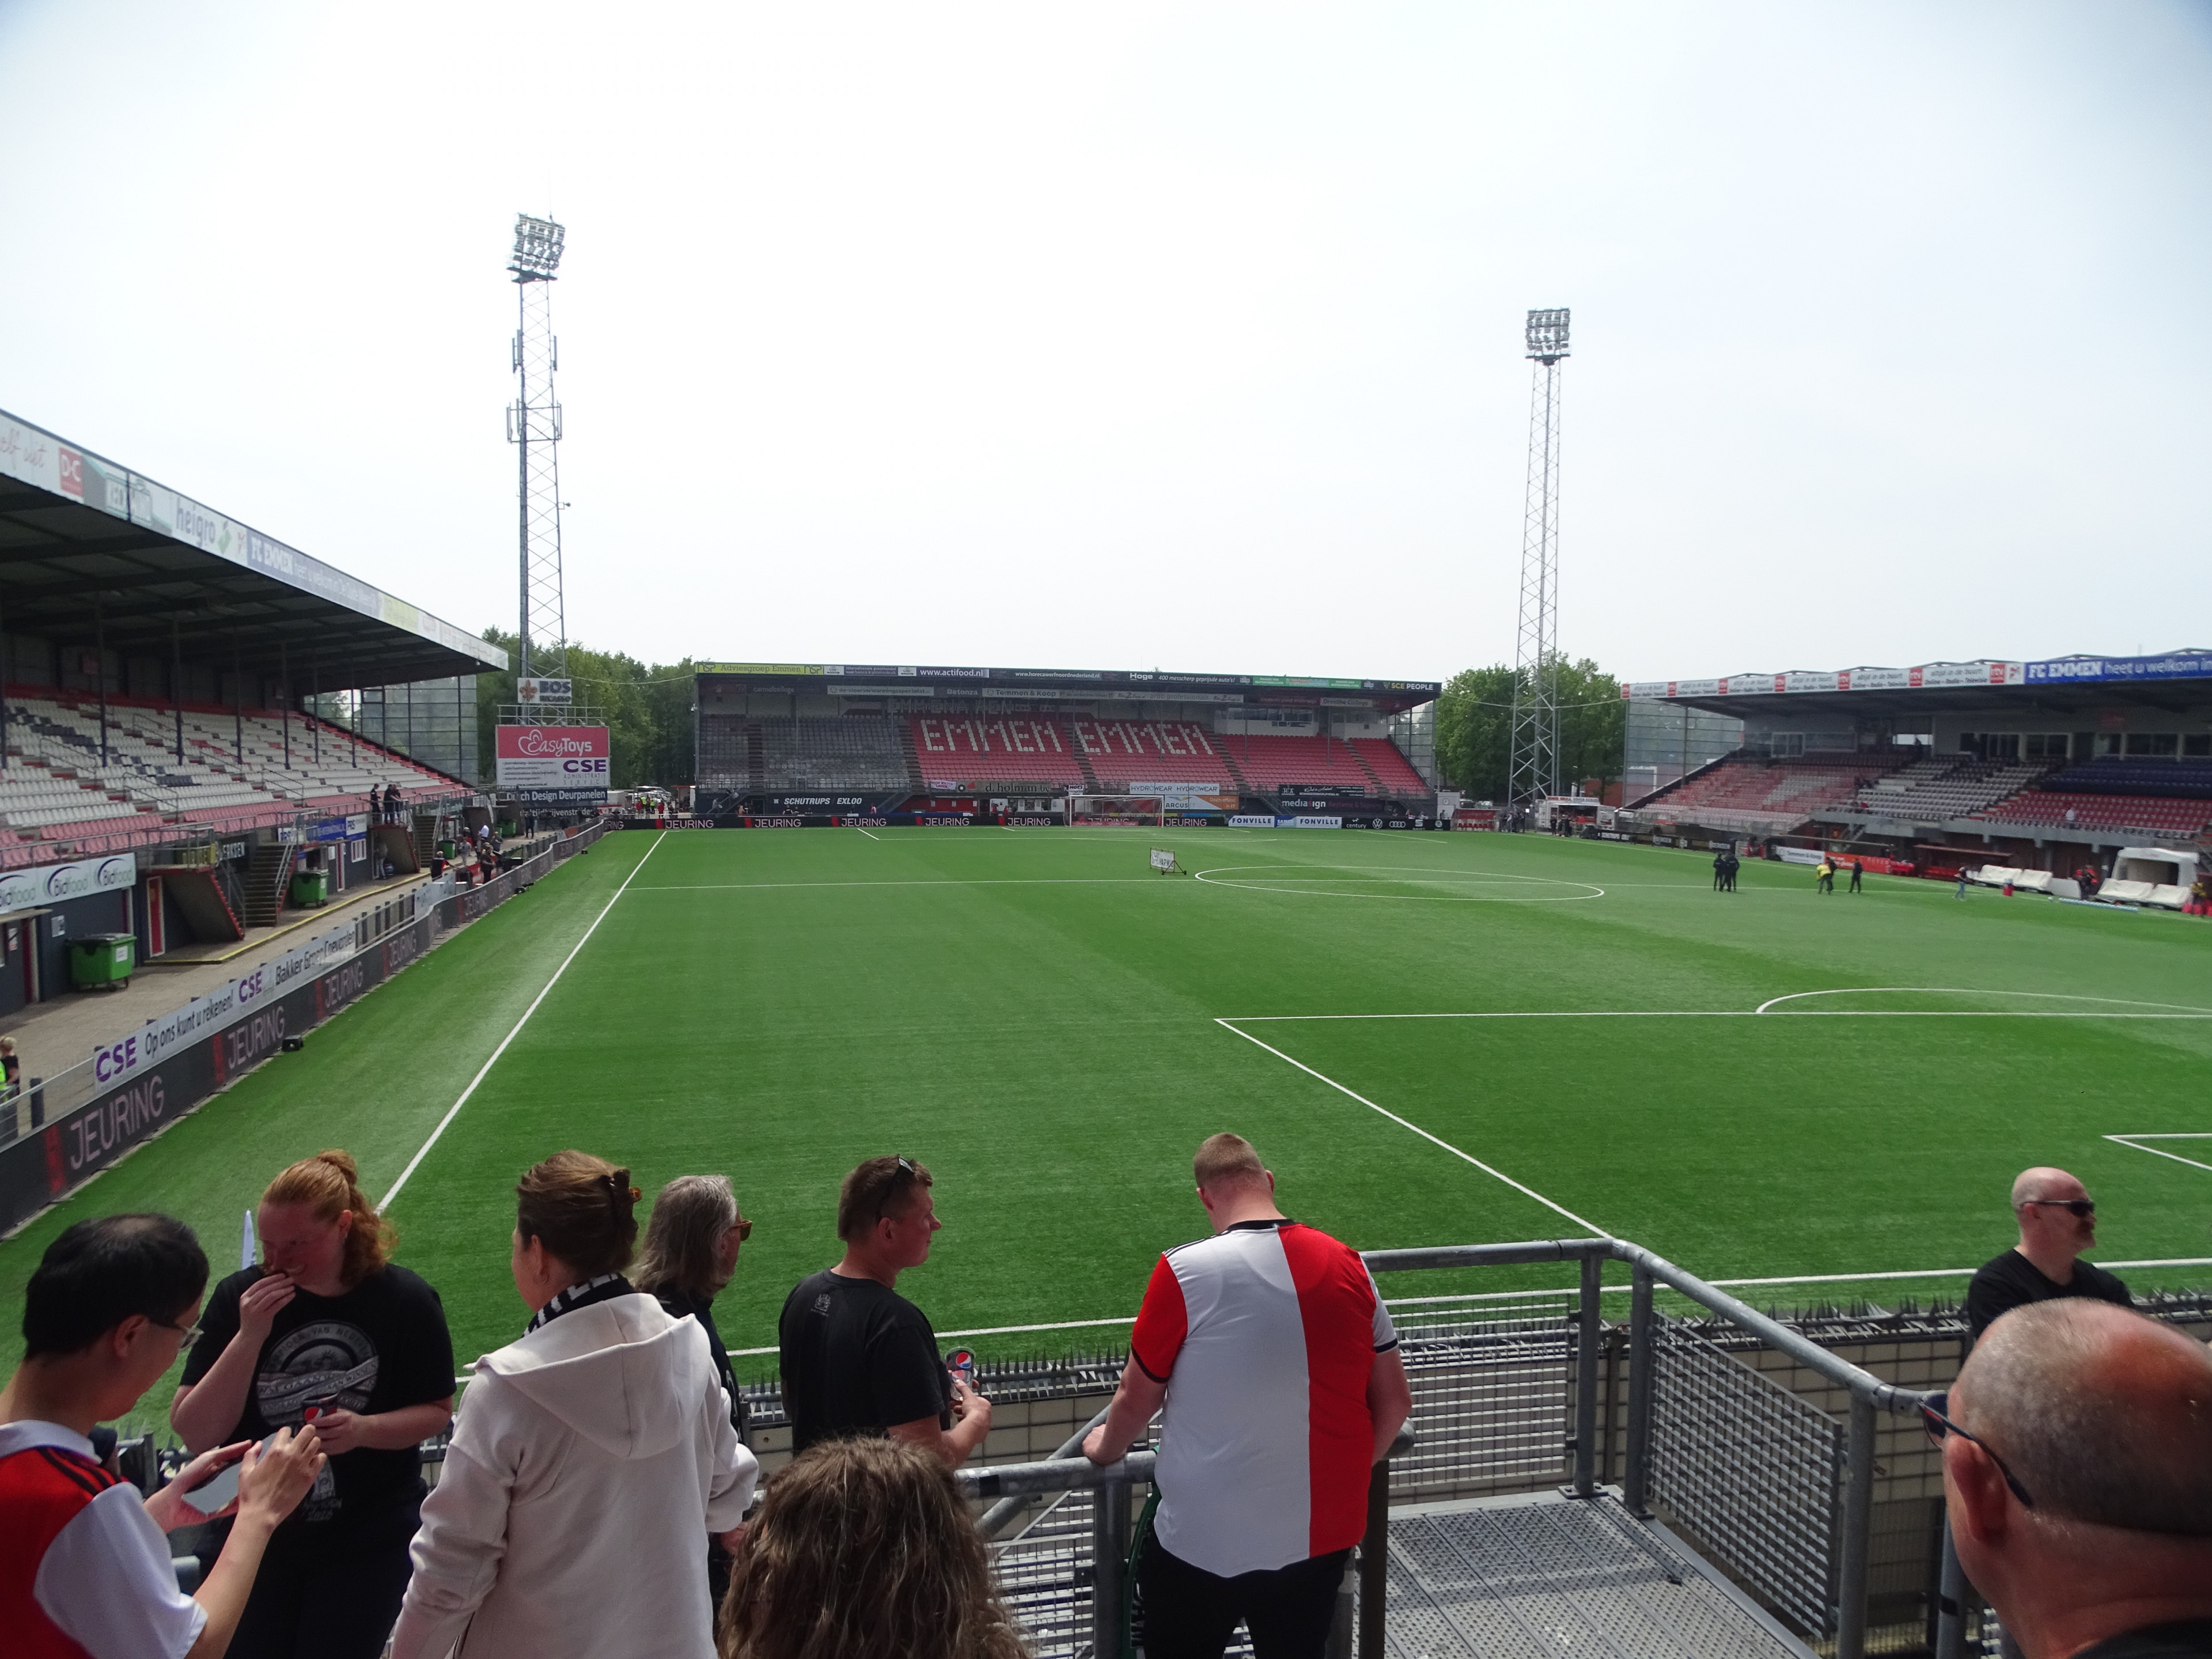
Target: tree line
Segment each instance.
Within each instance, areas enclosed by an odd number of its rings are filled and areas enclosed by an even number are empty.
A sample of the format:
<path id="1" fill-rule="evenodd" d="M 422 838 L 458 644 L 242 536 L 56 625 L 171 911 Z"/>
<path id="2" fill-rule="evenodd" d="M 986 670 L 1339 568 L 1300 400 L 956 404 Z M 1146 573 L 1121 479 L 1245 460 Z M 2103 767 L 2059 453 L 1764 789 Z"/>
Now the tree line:
<path id="1" fill-rule="evenodd" d="M 1526 690 L 1526 681 L 1509 665 L 1464 670 L 1447 683 L 1438 700 L 1436 726 L 1436 763 L 1445 781 L 1473 799 L 1504 802 L 1510 790 L 1511 721 L 1516 684 Z M 1553 660 L 1559 713 L 1561 781 L 1569 787 L 1594 779 L 1603 787 L 1621 781 L 1626 705 L 1620 696 L 1619 683 L 1589 659 L 1570 661 L 1562 658 Z"/>

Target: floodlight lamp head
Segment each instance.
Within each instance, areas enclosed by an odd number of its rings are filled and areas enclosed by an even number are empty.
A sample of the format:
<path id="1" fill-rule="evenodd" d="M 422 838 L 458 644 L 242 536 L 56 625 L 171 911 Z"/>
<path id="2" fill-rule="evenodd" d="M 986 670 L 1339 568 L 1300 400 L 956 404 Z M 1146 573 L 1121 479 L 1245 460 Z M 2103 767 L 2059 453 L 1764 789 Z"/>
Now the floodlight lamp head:
<path id="1" fill-rule="evenodd" d="M 1566 308 L 1532 309 L 1527 314 L 1526 336 L 1527 356 L 1549 365 L 1569 355 L 1570 309 Z"/>
<path id="2" fill-rule="evenodd" d="M 565 240 L 565 228 L 554 221 L 520 215 L 516 221 L 514 252 L 508 268 L 520 282 L 554 279 L 561 258 Z"/>

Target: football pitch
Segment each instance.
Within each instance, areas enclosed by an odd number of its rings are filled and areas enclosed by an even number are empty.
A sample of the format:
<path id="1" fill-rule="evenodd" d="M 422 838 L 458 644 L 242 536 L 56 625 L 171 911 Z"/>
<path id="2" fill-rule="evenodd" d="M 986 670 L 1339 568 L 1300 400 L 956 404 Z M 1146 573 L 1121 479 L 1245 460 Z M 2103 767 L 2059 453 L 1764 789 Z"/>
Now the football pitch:
<path id="1" fill-rule="evenodd" d="M 1204 1231 L 1188 1160 L 1205 1133 L 1234 1128 L 1260 1146 L 1286 1211 L 1364 1248 L 1617 1234 L 1668 1256 L 1764 1305 L 1961 1295 L 1966 1269 L 2010 1243 L 2005 1190 L 2020 1167 L 2052 1162 L 2081 1174 L 2100 1204 L 2100 1260 L 2170 1264 L 2121 1269 L 2136 1288 L 2212 1281 L 2212 927 L 2201 921 L 1870 876 L 1865 893 L 1819 896 L 1802 866 L 1747 864 L 1737 894 L 1712 892 L 1709 855 L 1528 836 L 981 828 L 611 834 L 0 1245 L 0 1358 L 14 1362 L 23 1280 L 59 1229 L 85 1214 L 158 1208 L 197 1226 L 220 1273 L 236 1265 L 240 1217 L 284 1164 L 330 1145 L 354 1151 L 372 1196 L 391 1190 L 400 1259 L 441 1289 L 464 1358 L 512 1339 L 526 1316 L 507 1273 L 514 1180 L 536 1158 L 573 1145 L 629 1164 L 647 1195 L 678 1173 L 726 1171 L 757 1227 L 716 1312 L 732 1349 L 769 1349 L 788 1286 L 834 1259 L 837 1182 L 864 1156 L 896 1151 L 929 1164 L 945 1224 L 932 1259 L 900 1287 L 983 1357 L 1117 1347 L 1158 1251 Z M 1567 1269 L 1389 1278 L 1388 1297 L 1487 1295 L 1567 1285 Z M 1151 848 L 1172 848 L 1187 874 L 1154 874 Z"/>

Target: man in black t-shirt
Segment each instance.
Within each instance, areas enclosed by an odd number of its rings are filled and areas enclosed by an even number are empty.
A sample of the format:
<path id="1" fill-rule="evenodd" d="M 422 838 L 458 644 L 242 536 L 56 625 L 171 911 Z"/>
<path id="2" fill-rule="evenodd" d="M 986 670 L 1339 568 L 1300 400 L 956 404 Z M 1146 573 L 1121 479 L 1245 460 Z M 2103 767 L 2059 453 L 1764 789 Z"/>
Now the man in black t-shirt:
<path id="1" fill-rule="evenodd" d="M 937 1220 L 927 1169 L 902 1157 L 881 1157 L 863 1162 L 847 1178 L 841 1191 L 837 1231 L 847 1249 L 838 1265 L 803 1279 L 788 1296 L 780 1320 L 781 1387 L 796 1454 L 821 1441 L 847 1436 L 887 1436 L 931 1447 L 955 1468 L 964 1462 L 988 1434 L 990 1402 L 945 1372 L 928 1318 L 894 1291 L 899 1272 L 926 1261 Z"/>
<path id="2" fill-rule="evenodd" d="M 2117 1276 L 2077 1258 L 2094 1243 L 2094 1206 L 2081 1181 L 2064 1170 L 2040 1166 L 2024 1170 L 2013 1183 L 2012 1206 L 2021 1230 L 2018 1244 L 1976 1271 L 1965 1302 L 1971 1340 L 1978 1343 L 1987 1328 L 2004 1313 L 2024 1304 L 2069 1297 L 2092 1297 L 2124 1307 L 2132 1306 L 2130 1293 Z"/>

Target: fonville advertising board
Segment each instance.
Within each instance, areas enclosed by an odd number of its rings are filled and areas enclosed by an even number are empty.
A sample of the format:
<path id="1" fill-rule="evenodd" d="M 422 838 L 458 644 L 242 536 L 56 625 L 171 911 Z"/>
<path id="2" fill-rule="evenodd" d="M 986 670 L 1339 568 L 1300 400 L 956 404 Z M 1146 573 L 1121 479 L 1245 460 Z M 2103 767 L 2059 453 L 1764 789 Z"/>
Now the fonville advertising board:
<path id="1" fill-rule="evenodd" d="M 495 728 L 495 781 L 500 787 L 531 790 L 605 790 L 610 779 L 611 744 L 607 726 L 501 725 Z"/>

